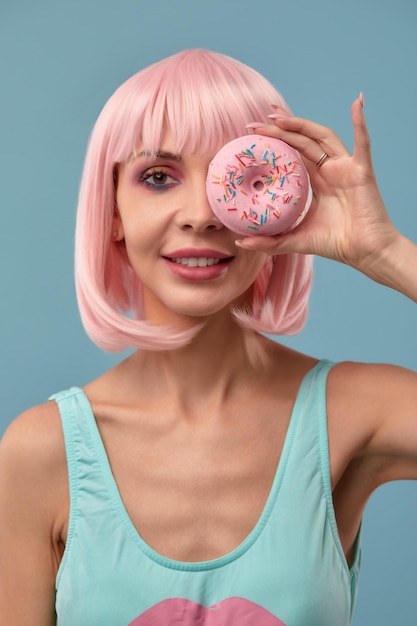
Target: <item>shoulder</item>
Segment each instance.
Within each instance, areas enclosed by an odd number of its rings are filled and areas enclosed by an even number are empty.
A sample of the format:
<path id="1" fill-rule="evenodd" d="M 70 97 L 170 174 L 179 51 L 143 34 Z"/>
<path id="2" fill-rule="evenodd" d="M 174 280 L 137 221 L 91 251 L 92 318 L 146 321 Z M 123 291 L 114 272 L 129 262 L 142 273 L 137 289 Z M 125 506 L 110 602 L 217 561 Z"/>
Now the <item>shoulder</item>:
<path id="1" fill-rule="evenodd" d="M 14 489 L 24 497 L 30 497 L 31 493 L 50 493 L 56 483 L 65 476 L 66 468 L 66 459 L 64 441 L 58 407 L 55 402 L 50 402 L 28 409 L 16 418 L 6 430 L 0 442 L 0 488 L 4 490 Z"/>
<path id="2" fill-rule="evenodd" d="M 355 459 L 360 459 L 365 468 L 370 462 L 378 468 L 377 482 L 381 484 L 396 479 L 417 478 L 417 373 L 395 365 L 347 362 L 343 362 L 334 366 L 329 375 L 327 394 L 328 422 L 330 439 L 334 449 L 343 452 L 342 456 L 346 464 Z"/>
<path id="3" fill-rule="evenodd" d="M 51 401 L 28 409 L 18 416 L 7 428 L 0 442 L 0 450 L 3 457 L 6 454 L 21 455 L 25 456 L 30 452 L 30 456 L 37 455 L 42 456 L 45 452 L 48 459 L 51 452 L 56 451 L 57 444 L 62 443 L 62 431 L 58 408 L 55 402 Z"/>
<path id="4" fill-rule="evenodd" d="M 408 369 L 394 365 L 352 362 L 342 362 L 335 365 L 330 372 L 328 386 L 328 401 L 334 409 L 347 410 L 354 408 L 370 415 L 376 415 L 381 419 L 393 408 L 399 410 L 403 407 L 407 406 L 416 413 L 417 389 L 417 373 Z"/>

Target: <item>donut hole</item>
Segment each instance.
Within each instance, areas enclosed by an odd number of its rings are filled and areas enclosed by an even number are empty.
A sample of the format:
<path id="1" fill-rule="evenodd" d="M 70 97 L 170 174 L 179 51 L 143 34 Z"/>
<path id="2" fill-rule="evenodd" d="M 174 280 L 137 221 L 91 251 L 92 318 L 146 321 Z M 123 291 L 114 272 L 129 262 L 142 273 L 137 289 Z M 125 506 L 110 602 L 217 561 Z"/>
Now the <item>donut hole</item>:
<path id="1" fill-rule="evenodd" d="M 264 189 L 264 182 L 261 180 L 256 180 L 255 182 L 254 180 L 252 187 L 253 185 L 254 190 L 259 193 L 260 191 L 261 193 Z"/>

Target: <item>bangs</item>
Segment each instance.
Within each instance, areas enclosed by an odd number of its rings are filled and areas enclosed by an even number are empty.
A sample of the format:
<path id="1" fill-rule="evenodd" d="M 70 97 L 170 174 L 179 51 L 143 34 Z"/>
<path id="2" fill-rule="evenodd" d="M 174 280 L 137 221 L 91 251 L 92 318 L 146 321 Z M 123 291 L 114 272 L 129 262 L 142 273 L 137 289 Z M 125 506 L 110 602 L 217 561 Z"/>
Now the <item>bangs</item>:
<path id="1" fill-rule="evenodd" d="M 114 95 L 113 109 L 119 108 L 118 123 L 113 122 L 112 152 L 116 163 L 124 163 L 137 153 L 139 149 L 155 154 L 160 150 L 167 128 L 171 131 L 178 153 L 214 153 L 226 142 L 251 132 L 245 127 L 250 121 L 268 122 L 267 115 L 272 112 L 271 104 L 275 103 L 290 111 L 280 94 L 263 76 L 240 62 L 220 54 L 214 55 L 204 50 L 187 50 L 153 65 L 132 77 Z"/>

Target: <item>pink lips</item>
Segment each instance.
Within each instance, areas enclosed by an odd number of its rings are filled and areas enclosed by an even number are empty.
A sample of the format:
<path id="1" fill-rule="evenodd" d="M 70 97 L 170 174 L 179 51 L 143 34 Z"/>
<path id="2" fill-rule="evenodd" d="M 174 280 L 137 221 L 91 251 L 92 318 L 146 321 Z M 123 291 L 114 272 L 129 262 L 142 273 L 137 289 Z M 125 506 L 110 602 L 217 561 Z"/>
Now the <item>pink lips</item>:
<path id="1" fill-rule="evenodd" d="M 167 267 L 171 273 L 183 279 L 191 281 L 203 281 L 212 280 L 221 276 L 227 269 L 234 257 L 217 250 L 206 248 L 181 248 L 163 255 L 163 259 Z"/>
<path id="2" fill-rule="evenodd" d="M 235 597 L 226 599 L 209 607 L 205 607 L 199 604 L 185 599 L 175 598 L 165 600 L 155 605 L 133 621 L 129 626 L 167 626 L 180 624 L 187 626 L 286 626 L 281 620 L 262 607 L 246 599 Z"/>

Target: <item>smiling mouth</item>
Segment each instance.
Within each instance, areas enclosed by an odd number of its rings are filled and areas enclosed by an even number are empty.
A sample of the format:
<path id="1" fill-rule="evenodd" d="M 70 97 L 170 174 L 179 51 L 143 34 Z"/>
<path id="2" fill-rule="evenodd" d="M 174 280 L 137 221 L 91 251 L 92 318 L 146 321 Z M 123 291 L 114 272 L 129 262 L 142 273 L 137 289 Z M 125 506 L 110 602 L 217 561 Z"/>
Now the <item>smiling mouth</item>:
<path id="1" fill-rule="evenodd" d="M 228 257 L 224 259 L 215 258 L 209 257 L 183 257 L 181 258 L 169 258 L 170 261 L 175 263 L 181 265 L 189 267 L 205 267 L 215 265 L 222 263 L 231 259 L 233 257 Z"/>
<path id="2" fill-rule="evenodd" d="M 216 259 L 208 257 L 183 257 L 178 259 L 170 259 L 173 263 L 177 263 L 177 265 L 184 265 L 188 267 L 206 267 L 209 265 L 216 265 L 226 259 Z"/>

